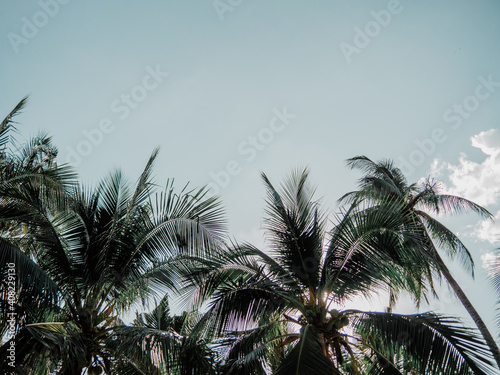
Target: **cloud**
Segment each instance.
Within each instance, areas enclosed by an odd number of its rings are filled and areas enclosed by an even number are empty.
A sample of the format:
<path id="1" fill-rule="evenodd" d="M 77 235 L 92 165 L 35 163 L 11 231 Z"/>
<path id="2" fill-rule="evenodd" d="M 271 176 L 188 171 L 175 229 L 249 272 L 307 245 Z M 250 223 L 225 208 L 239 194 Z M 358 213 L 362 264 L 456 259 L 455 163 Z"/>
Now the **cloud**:
<path id="1" fill-rule="evenodd" d="M 500 131 L 497 129 L 490 129 L 490 130 L 482 132 L 477 135 L 473 136 L 471 139 L 472 146 L 481 149 L 485 154 L 490 155 L 497 155 L 500 151 Z"/>
<path id="2" fill-rule="evenodd" d="M 493 216 L 496 218 L 496 222 L 489 219 L 483 220 L 479 222 L 475 227 L 474 225 L 473 234 L 475 236 L 481 240 L 487 241 L 492 244 L 500 244 L 500 210 Z"/>
<path id="3" fill-rule="evenodd" d="M 491 277 L 492 274 L 492 270 L 498 262 L 498 254 L 491 252 L 481 255 L 482 265 L 483 268 L 487 270 Z"/>
<path id="4" fill-rule="evenodd" d="M 500 130 L 496 129 L 492 129 L 479 133 L 471 138 L 472 146 L 480 149 L 487 157 L 481 164 L 467 159 L 467 155 L 463 153 L 460 156 L 458 165 L 440 161 L 435 159 L 431 167 L 431 175 L 438 177 L 445 175 L 449 181 L 449 184 L 443 184 L 444 191 L 447 193 L 460 196 L 473 201 L 481 205 L 485 206 L 499 203 L 500 197 Z"/>

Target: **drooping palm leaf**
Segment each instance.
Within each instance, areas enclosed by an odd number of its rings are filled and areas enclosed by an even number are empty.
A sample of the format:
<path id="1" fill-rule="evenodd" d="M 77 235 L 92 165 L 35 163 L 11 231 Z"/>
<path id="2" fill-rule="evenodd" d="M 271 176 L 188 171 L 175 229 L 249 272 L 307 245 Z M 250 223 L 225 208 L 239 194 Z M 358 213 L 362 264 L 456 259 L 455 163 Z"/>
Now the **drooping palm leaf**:
<path id="1" fill-rule="evenodd" d="M 269 317 L 260 321 L 259 327 L 242 332 L 228 332 L 218 343 L 224 352 L 224 364 L 221 371 L 226 375 L 247 374 L 266 374 L 265 364 L 268 363 L 271 367 L 276 366 L 281 363 L 285 355 L 281 337 L 288 337 L 286 326 L 283 322 L 274 320 L 270 322 L 266 321 L 272 318 Z"/>
<path id="2" fill-rule="evenodd" d="M 177 374 L 181 375 L 196 374 L 214 374 L 214 363 L 212 351 L 201 342 L 180 336 L 178 333 L 142 327 L 130 327 L 123 326 L 114 328 L 106 343 L 117 358 L 126 358 L 131 362 L 141 371 L 148 374 Z"/>
<path id="3" fill-rule="evenodd" d="M 86 353 L 84 344 L 80 331 L 76 325 L 69 323 L 48 322 L 27 325 L 13 338 L 15 345 L 16 364 L 21 373 L 32 373 L 33 369 L 39 368 L 41 366 L 48 366 L 53 368 L 60 368 L 61 373 L 76 373 L 77 369 L 84 365 Z M 10 342 L 6 342 L 0 349 L 0 358 L 6 358 L 10 346 Z M 10 372 L 8 365 L 4 362 L 0 370 Z"/>
<path id="4" fill-rule="evenodd" d="M 0 336 L 3 336 L 8 326 L 9 317 L 13 316 L 18 325 L 14 329 L 19 329 L 24 325 L 20 322 L 25 322 L 27 318 L 26 314 L 33 313 L 44 313 L 45 309 L 51 310 L 56 307 L 60 298 L 59 288 L 44 270 L 31 259 L 24 254 L 21 250 L 9 244 L 3 240 L 0 240 L 0 271 L 2 281 L 0 285 Z"/>
<path id="5" fill-rule="evenodd" d="M 457 319 L 429 313 L 414 315 L 402 315 L 385 313 L 359 312 L 354 326 L 357 332 L 361 335 L 363 343 L 369 348 L 373 348 L 375 356 L 384 355 L 389 362 L 393 362 L 397 352 L 404 348 L 404 352 L 401 359 L 403 369 L 410 368 L 422 374 L 490 374 L 493 369 L 493 359 L 487 347 L 476 331 L 463 327 Z"/>
<path id="6" fill-rule="evenodd" d="M 401 225 L 406 221 L 404 212 L 398 202 L 393 200 L 388 200 L 375 209 L 369 209 L 353 212 L 347 212 L 339 221 L 332 232 L 325 258 L 325 270 L 323 274 L 323 281 L 328 293 L 333 291 L 336 299 L 340 301 L 347 295 L 350 299 L 357 293 L 369 292 L 376 288 L 386 289 L 390 285 L 397 288 L 408 289 L 417 294 L 424 292 L 418 280 L 423 270 L 418 269 L 420 252 L 410 252 L 406 251 L 408 241 L 412 240 L 419 244 L 419 237 L 412 227 L 401 230 Z M 406 269 L 400 265 L 413 263 L 417 266 L 413 269 Z"/>
<path id="7" fill-rule="evenodd" d="M 474 276 L 474 261 L 469 251 L 459 238 L 449 229 L 441 223 L 423 211 L 416 211 L 416 212 L 424 223 L 430 234 L 440 248 L 442 248 L 448 251 L 448 255 L 454 258 L 458 258 L 464 269 Z M 428 246 L 434 246 L 431 241 Z"/>

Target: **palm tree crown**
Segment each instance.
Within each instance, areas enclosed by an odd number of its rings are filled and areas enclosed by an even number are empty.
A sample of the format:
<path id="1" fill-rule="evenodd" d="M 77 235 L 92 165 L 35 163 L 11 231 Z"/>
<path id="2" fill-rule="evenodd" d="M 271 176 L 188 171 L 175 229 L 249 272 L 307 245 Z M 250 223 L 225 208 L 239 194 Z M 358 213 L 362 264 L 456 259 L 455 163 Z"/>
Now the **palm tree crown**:
<path id="1" fill-rule="evenodd" d="M 115 373 L 117 364 L 131 360 L 123 357 L 120 343 L 115 340 L 127 332 L 117 315 L 133 304 L 145 300 L 152 295 L 163 296 L 167 287 L 173 286 L 168 265 L 169 258 L 181 253 L 201 254 L 221 240 L 224 226 L 221 209 L 216 198 L 206 198 L 206 189 L 174 191 L 172 181 L 168 182 L 164 192 L 153 196 L 150 178 L 156 150 L 134 187 L 118 172 L 113 173 L 94 189 L 77 186 L 66 194 L 64 205 L 48 200 L 44 194 L 29 194 L 23 189 L 0 201 L 1 218 L 6 221 L 21 221 L 29 227 L 27 233 L 2 242 L 1 263 L 16 263 L 20 282 L 17 289 L 17 317 L 16 354 L 23 371 L 38 373 L 47 368 L 62 374 L 80 374 L 83 367 L 95 372 Z M 144 337 L 137 333 L 138 328 L 130 332 L 140 345 Z M 8 350 L 5 344 L 1 352 Z"/>
<path id="2" fill-rule="evenodd" d="M 439 184 L 429 178 L 419 183 L 408 184 L 407 180 L 400 170 L 390 161 L 374 162 L 365 156 L 358 156 L 348 160 L 348 166 L 361 170 L 364 174 L 359 181 L 359 190 L 345 194 L 340 200 L 344 202 L 349 202 L 356 208 L 363 202 L 367 202 L 371 209 L 376 209 L 382 203 L 388 199 L 392 199 L 400 203 L 402 208 L 407 214 L 407 220 L 403 226 L 413 225 L 416 232 L 420 234 L 420 239 L 416 246 L 408 246 L 407 251 L 420 252 L 423 256 L 417 258 L 421 260 L 420 264 L 406 264 L 407 268 L 421 267 L 423 269 L 433 269 L 437 275 L 442 275 L 447 281 L 477 326 L 488 345 L 495 358 L 498 368 L 500 368 L 500 352 L 496 343 L 482 319 L 450 272 L 440 255 L 438 249 L 443 249 L 453 258 L 458 258 L 467 270 L 474 276 L 474 262 L 467 248 L 453 232 L 433 217 L 431 214 L 459 214 L 467 212 L 474 212 L 484 217 L 491 218 L 491 214 L 484 208 L 464 198 L 439 192 Z M 432 273 L 427 272 L 427 279 L 432 287 Z"/>

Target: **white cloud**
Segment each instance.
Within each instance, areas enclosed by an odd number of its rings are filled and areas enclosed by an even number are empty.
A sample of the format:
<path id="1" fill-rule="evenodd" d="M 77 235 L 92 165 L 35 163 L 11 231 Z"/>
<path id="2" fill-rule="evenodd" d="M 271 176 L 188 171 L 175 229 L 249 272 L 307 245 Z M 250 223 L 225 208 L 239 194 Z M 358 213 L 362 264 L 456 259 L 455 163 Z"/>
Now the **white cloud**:
<path id="1" fill-rule="evenodd" d="M 492 276 L 497 273 L 499 268 L 498 268 L 500 264 L 500 255 L 496 252 L 489 252 L 482 255 L 481 254 L 482 266 L 488 272 L 489 276 Z"/>
<path id="2" fill-rule="evenodd" d="M 486 253 L 482 255 L 481 254 L 482 265 L 484 269 L 490 269 L 493 262 L 495 261 L 496 257 L 494 253 Z"/>
<path id="3" fill-rule="evenodd" d="M 473 233 L 474 236 L 481 240 L 487 241 L 492 244 L 496 244 L 500 243 L 500 210 L 493 216 L 497 219 L 494 221 L 488 219 L 480 221 L 474 228 Z"/>
<path id="4" fill-rule="evenodd" d="M 443 185 L 444 189 L 447 193 L 457 195 L 473 201 L 484 206 L 494 204 L 499 202 L 500 194 L 500 130 L 496 129 L 492 129 L 479 133 L 471 138 L 472 146 L 480 149 L 487 157 L 481 164 L 467 159 L 466 155 L 462 153 L 460 156 L 458 165 L 436 160 L 435 159 L 431 167 L 431 174 L 435 176 L 440 176 L 447 175 L 450 185 Z M 492 228 L 485 225 L 485 230 Z M 498 225 L 494 229 L 498 230 Z"/>
<path id="5" fill-rule="evenodd" d="M 476 135 L 471 138 L 472 146 L 481 149 L 485 154 L 490 155 L 497 155 L 500 151 L 500 131 L 497 129 L 490 129 L 490 130 L 482 132 Z"/>

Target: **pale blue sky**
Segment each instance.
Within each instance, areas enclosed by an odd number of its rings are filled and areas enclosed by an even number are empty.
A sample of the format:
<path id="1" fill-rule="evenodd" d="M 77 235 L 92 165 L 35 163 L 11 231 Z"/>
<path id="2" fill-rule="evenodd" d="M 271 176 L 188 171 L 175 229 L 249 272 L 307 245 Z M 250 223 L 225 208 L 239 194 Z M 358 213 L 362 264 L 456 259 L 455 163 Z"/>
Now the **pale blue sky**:
<path id="1" fill-rule="evenodd" d="M 496 1 L 314 1 L 225 0 L 215 1 L 68 1 L 44 0 L 38 1 L 2 1 L 0 13 L 0 114 L 7 114 L 23 96 L 30 94 L 30 103 L 19 120 L 21 133 L 27 137 L 42 129 L 51 134 L 60 149 L 61 161 L 75 161 L 75 152 L 82 158 L 76 167 L 83 181 L 94 182 L 114 167 L 122 167 L 129 177 L 135 180 L 155 145 L 162 146 L 156 170 L 158 183 L 175 176 L 179 186 L 190 180 L 195 187 L 214 182 L 211 176 L 224 169 L 230 161 L 236 174 L 220 193 L 228 212 L 231 233 L 239 239 L 259 242 L 264 192 L 259 176 L 262 170 L 276 183 L 295 166 L 308 166 L 326 204 L 334 210 L 336 199 L 354 187 L 358 174 L 345 169 L 345 159 L 361 154 L 377 159 L 412 160 L 410 181 L 428 175 L 434 158 L 441 167 L 441 178 L 459 165 L 460 152 L 467 153 L 467 161 L 476 162 L 479 174 L 487 155 L 472 145 L 470 138 L 486 130 L 499 128 L 500 80 L 500 3 Z M 462 233 L 477 262 L 478 280 L 475 284 L 461 276 L 478 308 L 491 321 L 493 316 L 481 269 L 481 255 L 500 245 L 471 237 L 478 219 L 471 216 L 449 222 L 453 229 Z M 287 124 L 268 131 L 276 111 L 285 110 L 292 116 Z M 452 121 L 450 117 L 455 102 L 471 109 Z M 246 141 L 258 135 L 268 142 L 261 151 Z M 415 142 L 430 138 L 434 134 L 435 140 L 427 144 L 427 156 L 420 152 Z M 460 311 L 454 301 L 437 306 L 448 312 Z M 346 58 L 342 49 L 348 44 L 359 50 Z M 486 207 L 495 213 L 500 209 L 499 198 Z M 101 121 L 108 122 L 102 137 L 96 135 Z M 370 34 L 361 45 L 358 29 Z M 84 133 L 95 135 L 96 145 L 90 144 Z"/>

